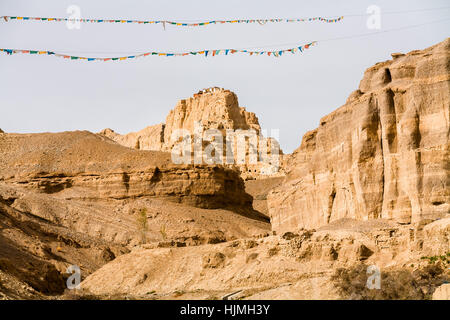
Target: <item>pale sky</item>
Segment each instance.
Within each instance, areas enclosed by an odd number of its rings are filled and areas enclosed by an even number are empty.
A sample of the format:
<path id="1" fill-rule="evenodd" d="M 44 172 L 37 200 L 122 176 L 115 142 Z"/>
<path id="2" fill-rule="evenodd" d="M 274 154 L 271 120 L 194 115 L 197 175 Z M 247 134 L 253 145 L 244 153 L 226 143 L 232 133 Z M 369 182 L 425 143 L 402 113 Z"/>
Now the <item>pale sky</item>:
<path id="1" fill-rule="evenodd" d="M 257 114 L 263 130 L 279 129 L 281 146 L 285 152 L 290 152 L 299 146 L 304 133 L 318 126 L 320 118 L 344 104 L 349 94 L 357 88 L 365 69 L 378 62 L 390 59 L 390 53 L 423 49 L 439 42 L 450 36 L 450 9 L 422 11 L 424 9 L 450 7 L 450 2 L 443 0 L 415 1 L 351 1 L 321 0 L 311 1 L 221 0 L 151 0 L 68 0 L 0 0 L 0 15 L 47 17 L 68 17 L 66 10 L 71 5 L 80 6 L 82 18 L 161 20 L 204 20 L 227 19 L 329 17 L 346 16 L 341 23 L 304 22 L 300 23 L 211 25 L 203 27 L 182 27 L 154 25 L 116 24 L 82 24 L 81 30 L 69 30 L 63 22 L 0 22 L 0 48 L 46 50 L 75 55 L 106 57 L 154 51 L 189 51 L 206 49 L 255 47 L 286 48 L 276 45 L 318 41 L 318 45 L 301 54 L 289 54 L 278 58 L 263 56 L 232 55 L 224 56 L 151 57 L 119 62 L 100 62 L 72 61 L 49 56 L 0 54 L 0 128 L 7 132 L 54 132 L 70 130 L 87 130 L 95 132 L 108 127 L 122 133 L 139 130 L 149 125 L 161 123 L 178 100 L 189 97 L 202 88 L 217 86 L 232 90 L 238 95 L 240 105 Z M 366 27 L 366 10 L 372 4 L 381 8 L 381 30 L 371 30 Z M 363 37 L 350 36 L 382 31 L 384 33 Z M 420 25 L 414 28 L 402 28 L 414 25 Z M 438 23 L 428 23 L 448 19 Z"/>

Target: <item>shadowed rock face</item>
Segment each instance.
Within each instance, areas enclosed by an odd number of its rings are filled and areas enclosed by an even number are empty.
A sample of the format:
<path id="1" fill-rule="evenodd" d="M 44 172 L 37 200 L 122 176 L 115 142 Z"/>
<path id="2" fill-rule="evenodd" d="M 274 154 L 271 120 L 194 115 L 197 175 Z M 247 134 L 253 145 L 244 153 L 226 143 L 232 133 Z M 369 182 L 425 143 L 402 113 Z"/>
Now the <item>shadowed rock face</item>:
<path id="1" fill-rule="evenodd" d="M 450 151 L 449 139 L 450 77 L 450 38 L 441 43 L 422 51 L 414 51 L 404 55 L 394 53 L 393 60 L 377 64 L 366 71 L 358 89 L 350 95 L 345 105 L 321 119 L 319 128 L 305 134 L 300 146 L 288 160 L 286 166 L 289 172 L 284 183 L 269 194 L 268 203 L 273 229 L 280 231 L 304 227 L 317 227 L 341 218 L 353 218 L 363 220 L 382 218 L 393 220 L 400 223 L 414 223 L 424 219 L 434 219 L 444 217 L 450 213 Z"/>

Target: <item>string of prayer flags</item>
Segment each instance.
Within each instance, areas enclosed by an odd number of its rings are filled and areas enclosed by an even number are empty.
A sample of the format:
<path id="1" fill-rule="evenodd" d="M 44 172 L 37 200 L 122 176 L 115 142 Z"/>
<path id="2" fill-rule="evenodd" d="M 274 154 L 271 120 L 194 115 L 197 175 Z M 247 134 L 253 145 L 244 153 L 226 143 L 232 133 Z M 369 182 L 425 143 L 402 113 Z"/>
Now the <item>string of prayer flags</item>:
<path id="1" fill-rule="evenodd" d="M 162 20 L 137 20 L 115 19 L 104 19 L 60 18 L 32 17 L 6 16 L 0 16 L 0 19 L 7 22 L 11 20 L 22 21 L 68 22 L 97 23 L 110 23 L 143 24 L 163 24 L 164 28 L 166 24 L 177 26 L 190 27 L 205 26 L 213 24 L 247 23 L 257 23 L 263 25 L 267 23 L 282 23 L 307 22 L 318 21 L 328 23 L 334 23 L 339 22 L 345 17 L 343 16 L 331 19 L 321 17 L 305 18 L 281 19 L 249 19 L 227 20 L 215 20 L 202 22 L 192 23 Z"/>
<path id="2" fill-rule="evenodd" d="M 302 52 L 318 43 L 314 40 L 313 42 L 287 49 L 270 51 L 252 51 L 241 49 L 222 49 L 206 50 L 176 53 L 174 52 L 148 52 L 140 54 L 127 56 L 102 58 L 75 56 L 62 54 L 51 51 L 28 50 L 14 49 L 6 49 L 0 48 L 0 52 L 4 52 L 8 55 L 19 54 L 27 54 L 50 55 L 66 59 L 73 60 L 100 61 L 120 61 L 150 56 L 165 56 L 169 57 L 176 56 L 203 55 L 206 57 L 212 56 L 233 54 L 238 53 L 242 53 L 250 55 L 265 55 L 277 57 L 281 57 L 286 52 L 290 52 L 294 54 L 298 52 Z"/>

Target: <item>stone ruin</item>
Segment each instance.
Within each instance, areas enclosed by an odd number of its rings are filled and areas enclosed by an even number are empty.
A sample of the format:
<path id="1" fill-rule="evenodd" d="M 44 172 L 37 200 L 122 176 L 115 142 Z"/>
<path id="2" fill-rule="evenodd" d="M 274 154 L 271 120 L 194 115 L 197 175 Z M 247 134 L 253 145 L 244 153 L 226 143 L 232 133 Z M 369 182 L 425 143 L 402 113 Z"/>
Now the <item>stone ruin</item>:
<path id="1" fill-rule="evenodd" d="M 250 137 L 245 142 L 245 155 L 244 163 L 238 161 L 238 141 L 233 144 L 234 164 L 240 170 L 242 178 L 247 179 L 263 178 L 271 176 L 279 176 L 284 174 L 281 169 L 281 158 L 282 152 L 276 139 L 262 137 L 258 119 L 253 112 L 248 112 L 244 107 L 240 107 L 235 93 L 220 87 L 210 87 L 199 91 L 189 98 L 180 100 L 175 107 L 167 116 L 165 124 L 154 125 L 137 132 L 121 135 L 110 129 L 103 130 L 99 133 L 125 146 L 137 149 L 171 152 L 179 140 L 172 140 L 172 136 L 179 130 L 186 130 L 192 133 L 192 138 L 195 128 L 195 124 L 200 124 L 205 131 L 209 129 L 217 129 L 222 133 L 224 144 L 224 165 L 233 166 L 225 161 L 226 145 L 226 131 L 240 132 L 246 130 L 257 135 L 256 147 L 258 157 L 257 161 L 250 161 Z M 279 160 L 271 151 L 278 147 Z M 204 140 L 203 151 L 210 143 Z M 265 159 L 261 154 L 265 155 Z"/>

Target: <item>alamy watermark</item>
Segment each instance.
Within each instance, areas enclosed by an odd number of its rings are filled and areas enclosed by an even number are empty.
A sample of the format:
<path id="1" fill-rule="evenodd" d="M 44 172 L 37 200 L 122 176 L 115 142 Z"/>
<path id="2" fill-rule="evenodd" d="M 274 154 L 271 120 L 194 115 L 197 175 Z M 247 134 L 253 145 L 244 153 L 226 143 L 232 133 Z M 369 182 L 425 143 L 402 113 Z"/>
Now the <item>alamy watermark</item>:
<path id="1" fill-rule="evenodd" d="M 81 27 L 81 9 L 79 6 L 75 5 L 71 5 L 66 9 L 66 13 L 70 15 L 67 21 L 66 20 L 66 25 L 69 30 L 75 30 L 73 29 L 79 30 Z"/>
<path id="2" fill-rule="evenodd" d="M 368 266 L 367 271 L 366 271 L 369 276 L 366 283 L 366 287 L 371 290 L 376 289 L 381 289 L 381 273 L 379 268 L 375 265 L 372 265 Z"/>
<path id="3" fill-rule="evenodd" d="M 375 5 L 371 5 L 367 8 L 366 13 L 370 15 L 369 16 L 366 22 L 366 24 L 367 28 L 372 30 L 374 29 L 378 30 L 381 29 L 381 9 L 379 6 Z"/>
<path id="4" fill-rule="evenodd" d="M 67 288 L 70 290 L 76 289 L 80 289 L 81 287 L 80 282 L 81 284 L 81 271 L 79 266 L 75 265 L 72 265 L 67 268 L 66 273 L 71 274 L 68 278 L 66 282 Z"/>

